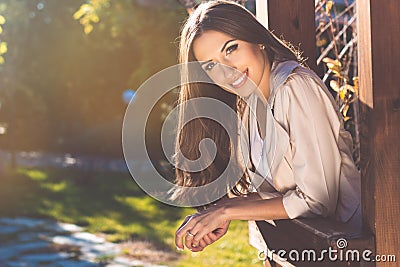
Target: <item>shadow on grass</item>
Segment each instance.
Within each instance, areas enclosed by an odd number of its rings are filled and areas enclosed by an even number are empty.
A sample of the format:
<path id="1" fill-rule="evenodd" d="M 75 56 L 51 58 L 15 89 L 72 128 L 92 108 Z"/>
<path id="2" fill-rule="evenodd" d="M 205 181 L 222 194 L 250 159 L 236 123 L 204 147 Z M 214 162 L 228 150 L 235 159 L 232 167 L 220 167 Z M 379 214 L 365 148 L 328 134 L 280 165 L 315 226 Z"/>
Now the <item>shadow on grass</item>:
<path id="1" fill-rule="evenodd" d="M 109 240 L 114 242 L 133 239 L 150 241 L 163 249 L 171 248 L 171 239 L 177 225 L 184 216 L 185 209 L 168 206 L 146 195 L 136 184 L 128 173 L 89 173 L 74 169 L 19 169 L 1 176 L 0 197 L 0 217 L 12 217 L 23 216 L 51 218 L 62 221 L 85 226 L 89 231 L 106 233 Z"/>

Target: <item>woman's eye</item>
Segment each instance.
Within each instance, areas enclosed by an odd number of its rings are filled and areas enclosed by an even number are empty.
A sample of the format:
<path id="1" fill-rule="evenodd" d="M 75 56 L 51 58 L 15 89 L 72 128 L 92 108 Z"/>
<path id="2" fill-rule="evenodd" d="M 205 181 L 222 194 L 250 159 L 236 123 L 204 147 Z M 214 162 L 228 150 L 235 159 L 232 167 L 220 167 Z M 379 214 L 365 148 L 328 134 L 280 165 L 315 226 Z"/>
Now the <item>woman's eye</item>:
<path id="1" fill-rule="evenodd" d="M 238 45 L 239 44 L 234 44 L 236 45 L 233 45 L 227 48 L 226 50 L 226 54 L 228 55 L 233 52 L 233 51 L 237 49 Z"/>
<path id="2" fill-rule="evenodd" d="M 217 64 L 215 62 L 211 62 L 209 63 L 205 66 L 205 70 L 208 71 L 209 71 Z"/>

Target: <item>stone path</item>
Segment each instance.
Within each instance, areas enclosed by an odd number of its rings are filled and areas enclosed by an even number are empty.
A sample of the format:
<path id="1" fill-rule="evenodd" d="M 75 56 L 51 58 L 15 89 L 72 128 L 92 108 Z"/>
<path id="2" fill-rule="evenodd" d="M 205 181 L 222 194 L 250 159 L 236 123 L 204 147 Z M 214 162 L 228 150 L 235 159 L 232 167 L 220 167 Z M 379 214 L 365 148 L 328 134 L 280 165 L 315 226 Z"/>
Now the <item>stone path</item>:
<path id="1" fill-rule="evenodd" d="M 57 222 L 43 219 L 21 218 L 0 218 L 0 267 L 24 267 L 31 266 L 90 267 L 97 266 L 120 267 L 130 266 L 161 267 L 161 265 L 156 265 L 127 257 L 122 255 L 120 245 L 108 242 L 103 238 L 84 231 L 82 228 L 76 225 Z"/>

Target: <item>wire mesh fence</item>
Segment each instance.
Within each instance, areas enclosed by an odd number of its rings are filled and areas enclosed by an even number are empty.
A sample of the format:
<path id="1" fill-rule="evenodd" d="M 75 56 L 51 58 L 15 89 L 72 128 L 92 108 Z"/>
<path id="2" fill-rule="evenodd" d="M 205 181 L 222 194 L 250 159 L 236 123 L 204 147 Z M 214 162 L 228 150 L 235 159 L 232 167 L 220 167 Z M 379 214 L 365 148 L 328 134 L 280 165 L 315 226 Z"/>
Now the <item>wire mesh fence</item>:
<path id="1" fill-rule="evenodd" d="M 357 16 L 355 0 L 337 0 L 333 1 L 323 0 L 315 0 L 315 7 L 316 37 L 316 43 L 318 51 L 317 65 L 323 74 L 321 78 L 328 86 L 332 91 L 344 120 L 345 128 L 352 133 L 353 141 L 353 157 L 358 167 L 360 158 L 360 148 L 358 122 L 359 118 L 358 109 L 358 89 L 357 42 L 357 33 L 356 22 Z"/>

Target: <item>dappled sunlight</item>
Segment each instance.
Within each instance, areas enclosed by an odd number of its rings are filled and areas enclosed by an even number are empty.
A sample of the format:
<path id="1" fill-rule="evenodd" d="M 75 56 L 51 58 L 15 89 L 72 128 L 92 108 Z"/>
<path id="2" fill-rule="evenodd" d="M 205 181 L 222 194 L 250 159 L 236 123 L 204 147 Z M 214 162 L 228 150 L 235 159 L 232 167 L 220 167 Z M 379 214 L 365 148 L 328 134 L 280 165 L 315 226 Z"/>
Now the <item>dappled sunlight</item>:
<path id="1" fill-rule="evenodd" d="M 66 222 L 79 224 L 94 232 L 102 232 L 112 241 L 120 241 L 132 239 L 151 240 L 161 245 L 166 244 L 165 239 L 173 235 L 177 222 L 183 218 L 183 210 L 161 204 L 146 195 L 137 187 L 128 174 L 106 173 L 95 173 L 88 185 L 81 184 L 81 176 L 85 181 L 86 172 L 82 171 L 31 169 L 21 169 L 16 172 L 17 176 L 7 181 L 6 185 L 1 188 L 0 192 L 5 191 L 0 198 L 7 198 L 10 194 L 14 200 L 12 205 L 5 206 L 0 209 L 1 215 L 10 216 L 15 215 L 15 210 L 24 211 L 24 214 L 36 214 L 36 216 L 52 218 Z M 165 231 L 170 232 L 170 235 L 163 235 Z M 19 186 L 20 182 L 25 186 Z M 171 241 L 168 246 L 172 246 Z"/>
<path id="2" fill-rule="evenodd" d="M 69 224 L 73 220 L 69 220 L 68 217 L 67 217 L 63 215 L 65 207 L 62 203 L 58 203 L 54 201 L 46 199 L 43 199 L 41 203 L 41 207 L 37 207 L 38 209 L 37 211 L 39 214 L 46 215 L 46 217 L 50 217 L 55 218 L 64 222 L 68 222 Z"/>
<path id="3" fill-rule="evenodd" d="M 36 170 L 22 169 L 18 169 L 18 173 L 27 175 L 30 178 L 35 181 L 42 181 L 47 179 L 48 178 L 47 173 L 46 173 L 42 171 Z"/>
<path id="4" fill-rule="evenodd" d="M 87 175 L 85 171 L 62 169 L 27 169 L 21 168 L 17 171 L 7 174 L 3 179 L 4 184 L 0 189 L 0 214 L 7 217 L 22 216 L 28 216 L 49 218 L 64 222 L 78 224 L 90 232 L 98 234 L 113 242 L 149 242 L 163 253 L 172 253 L 167 258 L 173 260 L 168 266 L 223 266 L 242 266 L 250 261 L 254 261 L 254 266 L 262 266 L 257 259 L 256 250 L 248 244 L 247 227 L 247 222 L 233 222 L 227 235 L 201 253 L 195 254 L 188 251 L 184 252 L 178 260 L 171 255 L 176 255 L 174 241 L 174 234 L 185 216 L 194 213 L 194 209 L 172 207 L 159 202 L 144 194 L 132 180 L 129 174 L 104 172 L 92 174 L 92 183 L 82 185 L 81 180 L 85 180 Z M 126 251 L 127 255 L 136 255 L 127 246 Z"/>
<path id="5" fill-rule="evenodd" d="M 115 196 L 115 199 L 119 202 L 131 207 L 135 207 L 135 212 L 140 212 L 144 213 L 145 216 L 149 218 L 153 218 L 159 212 L 157 207 L 154 202 L 155 202 L 155 200 L 149 197 L 127 197 Z"/>
<path id="6" fill-rule="evenodd" d="M 54 183 L 44 183 L 41 185 L 43 188 L 53 192 L 60 192 L 66 189 L 67 187 L 67 182 L 63 181 L 62 182 Z"/>

